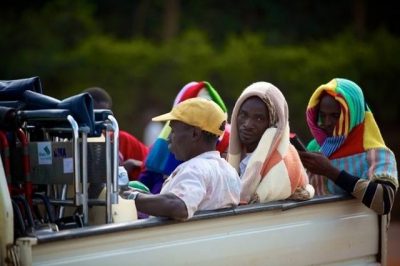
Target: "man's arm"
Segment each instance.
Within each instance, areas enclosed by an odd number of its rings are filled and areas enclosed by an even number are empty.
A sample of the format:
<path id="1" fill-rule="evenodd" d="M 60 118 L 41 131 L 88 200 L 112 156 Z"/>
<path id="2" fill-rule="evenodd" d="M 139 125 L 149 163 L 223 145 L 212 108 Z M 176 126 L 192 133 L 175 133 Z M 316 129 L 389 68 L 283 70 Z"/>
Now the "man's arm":
<path id="1" fill-rule="evenodd" d="M 188 215 L 187 208 L 183 200 L 178 197 L 172 193 L 160 194 L 154 195 L 141 193 L 139 192 L 135 199 L 135 203 L 138 211 L 154 216 L 159 216 L 172 218 L 178 220 L 183 220 L 187 219 Z"/>
<path id="2" fill-rule="evenodd" d="M 354 176 L 343 170 L 342 171 L 333 166 L 325 156 L 319 153 L 309 152 L 299 152 L 300 157 L 305 168 L 309 171 L 314 174 L 325 176 L 331 180 L 337 185 L 361 201 L 365 205 L 381 215 L 388 214 L 391 210 L 393 205 L 396 188 L 392 183 L 383 181 L 375 180 L 373 181 Z"/>
<path id="3" fill-rule="evenodd" d="M 358 177 L 352 175 L 345 171 L 341 171 L 338 177 L 335 182 L 339 186 L 343 189 L 350 193 L 368 207 L 372 209 L 379 214 L 382 215 L 388 214 L 391 210 L 394 202 L 394 198 L 396 193 L 396 187 L 392 183 L 378 180 L 373 181 L 366 179 L 362 179 Z"/>

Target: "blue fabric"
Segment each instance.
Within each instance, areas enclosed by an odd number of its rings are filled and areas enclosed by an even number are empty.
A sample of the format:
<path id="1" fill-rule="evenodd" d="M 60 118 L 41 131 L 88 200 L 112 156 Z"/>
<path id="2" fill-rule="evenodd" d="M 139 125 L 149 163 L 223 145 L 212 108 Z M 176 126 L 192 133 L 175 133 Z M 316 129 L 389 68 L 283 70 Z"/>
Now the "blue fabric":
<path id="1" fill-rule="evenodd" d="M 0 80 L 0 97 L 2 101 L 12 101 L 19 100 L 23 97 L 23 93 L 28 90 L 33 91 L 38 93 L 42 93 L 42 89 L 41 84 L 39 77 L 32 77 L 30 78 L 14 80 Z"/>
<path id="2" fill-rule="evenodd" d="M 164 180 L 163 174 L 152 171 L 146 170 L 144 171 L 142 171 L 138 179 L 141 182 L 147 186 L 152 194 L 159 194 L 161 190 Z"/>
<path id="3" fill-rule="evenodd" d="M 146 162 L 146 169 L 151 171 L 168 175 L 172 173 L 172 172 L 178 165 L 183 162 L 176 160 L 173 154 L 169 152 L 168 145 L 168 141 L 159 137 L 152 146 L 151 151 L 148 155 Z"/>
<path id="4" fill-rule="evenodd" d="M 328 157 L 332 154 L 342 145 L 345 140 L 345 136 L 337 136 L 333 137 L 327 137 L 325 140 L 325 141 L 321 147 L 321 152 L 327 157 Z"/>
<path id="5" fill-rule="evenodd" d="M 93 107 L 93 101 L 91 97 L 88 93 L 84 93 L 72 96 L 61 101 L 55 98 L 30 90 L 25 90 L 18 95 L 20 101 L 24 103 L 22 109 L 31 111 L 32 110 L 46 110 L 57 109 L 61 110 L 65 109 L 70 111 L 72 116 L 77 122 L 81 126 L 87 126 L 90 130 L 89 136 L 98 135 L 102 132 L 96 132 L 95 127 Z"/>

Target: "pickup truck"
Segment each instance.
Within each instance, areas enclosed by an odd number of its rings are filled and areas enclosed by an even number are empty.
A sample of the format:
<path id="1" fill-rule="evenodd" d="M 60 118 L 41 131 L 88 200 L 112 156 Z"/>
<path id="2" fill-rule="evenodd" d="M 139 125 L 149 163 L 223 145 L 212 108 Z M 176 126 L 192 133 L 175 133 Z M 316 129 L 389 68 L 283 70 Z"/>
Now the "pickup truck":
<path id="1" fill-rule="evenodd" d="M 38 77 L 23 80 L 0 82 L 1 110 L 0 133 L 0 265 L 208 265 L 386 265 L 387 216 L 380 216 L 349 196 L 326 196 L 300 202 L 286 200 L 260 204 L 241 205 L 235 208 L 196 213 L 192 219 L 182 222 L 153 217 L 137 220 L 135 215 L 129 219 L 113 219 L 118 210 L 118 123 L 109 110 L 94 111 L 90 96 L 83 94 L 61 100 L 43 95 Z M 90 195 L 88 184 L 106 184 L 106 196 L 101 200 Z M 97 207 L 105 209 L 100 224 L 89 221 L 90 211 Z M 47 207 L 47 217 L 33 220 L 31 213 L 32 208 Z M 67 207 L 79 208 L 71 227 L 65 220 Z M 42 198 L 42 203 L 34 202 L 40 196 L 32 186 L 45 186 L 49 193 Z M 91 142 L 90 138 L 105 137 L 105 142 Z M 57 209 L 57 219 L 50 210 L 51 205 Z M 127 205 L 135 212 L 134 200 Z M 68 197 L 67 187 L 72 188 L 72 197 Z M 58 197 L 50 197 L 51 192 Z"/>
<path id="2" fill-rule="evenodd" d="M 386 216 L 379 216 L 351 197 L 331 196 L 316 198 L 305 202 L 283 201 L 239 206 L 235 208 L 195 213 L 193 218 L 185 222 L 179 222 L 163 218 L 154 217 L 120 223 L 113 223 L 58 231 L 15 238 L 14 231 L 13 211 L 3 166 L 0 159 L 0 249 L 1 265 L 180 265 L 342 265 L 386 265 Z"/>

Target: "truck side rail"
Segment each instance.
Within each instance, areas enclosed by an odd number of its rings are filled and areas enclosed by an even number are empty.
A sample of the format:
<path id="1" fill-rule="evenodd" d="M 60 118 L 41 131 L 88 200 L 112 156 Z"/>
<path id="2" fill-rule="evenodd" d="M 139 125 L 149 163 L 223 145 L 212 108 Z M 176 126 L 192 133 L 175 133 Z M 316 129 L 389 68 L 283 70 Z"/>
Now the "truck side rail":
<path id="1" fill-rule="evenodd" d="M 379 216 L 354 198 L 338 196 L 320 197 L 306 202 L 281 201 L 262 204 L 255 204 L 240 206 L 236 208 L 197 213 L 193 218 L 184 223 L 162 218 L 154 218 L 118 224 L 109 224 L 61 231 L 33 238 L 17 239 L 17 243 L 21 256 L 21 262 L 26 261 L 25 265 L 91 265 L 95 266 L 110 265 L 204 265 L 212 266 L 231 265 L 377 265 L 384 263 L 380 255 L 380 235 Z"/>
<path id="2" fill-rule="evenodd" d="M 124 223 L 99 225 L 60 231 L 49 234 L 41 234 L 36 236 L 38 244 L 64 240 L 69 239 L 73 239 L 94 236 L 146 228 L 150 227 L 167 225 L 181 223 L 167 218 L 151 217 L 151 218 Z M 278 210 L 285 211 L 291 209 L 309 205 L 320 204 L 351 199 L 351 196 L 343 195 L 330 195 L 328 196 L 318 197 L 305 201 L 299 201 L 285 200 L 266 203 L 243 205 L 234 208 L 230 208 L 208 211 L 200 211 L 195 214 L 193 218 L 184 223 L 189 223 L 195 221 L 217 218 L 228 216 L 241 215 L 251 213 Z"/>

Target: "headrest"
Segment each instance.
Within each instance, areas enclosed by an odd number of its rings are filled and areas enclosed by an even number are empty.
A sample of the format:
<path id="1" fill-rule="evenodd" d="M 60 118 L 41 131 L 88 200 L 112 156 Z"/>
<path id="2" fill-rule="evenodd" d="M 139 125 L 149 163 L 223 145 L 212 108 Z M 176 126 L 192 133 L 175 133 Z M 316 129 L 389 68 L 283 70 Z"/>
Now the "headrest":
<path id="1" fill-rule="evenodd" d="M 16 100 L 20 100 L 22 97 L 24 92 L 28 90 L 33 91 L 38 93 L 42 93 L 42 89 L 41 84 L 39 77 L 32 77 L 30 78 L 14 80 L 0 80 L 0 98 L 5 101 L 12 100 L 12 101 Z"/>

